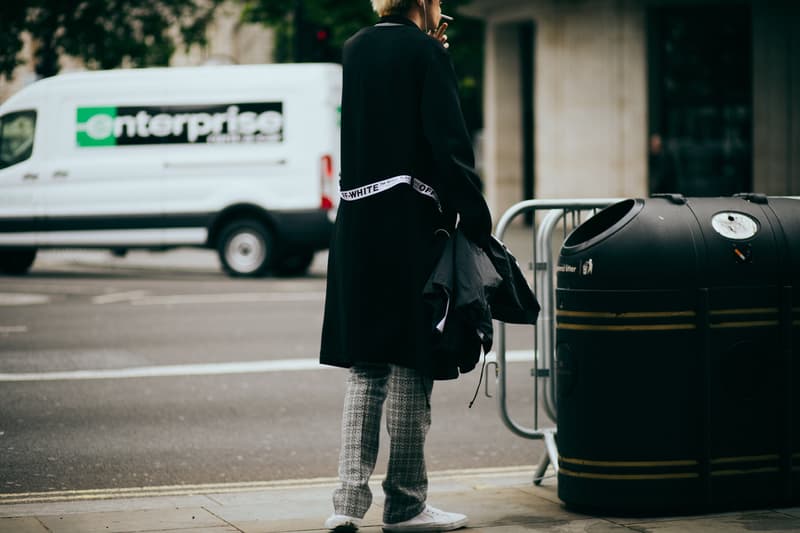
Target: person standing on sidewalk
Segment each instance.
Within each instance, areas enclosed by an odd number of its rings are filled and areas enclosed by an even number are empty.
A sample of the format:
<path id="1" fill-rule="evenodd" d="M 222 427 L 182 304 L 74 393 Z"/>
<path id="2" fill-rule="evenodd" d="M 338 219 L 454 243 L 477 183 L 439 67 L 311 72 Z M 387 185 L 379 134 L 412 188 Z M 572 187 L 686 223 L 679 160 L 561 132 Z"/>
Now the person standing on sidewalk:
<path id="1" fill-rule="evenodd" d="M 340 203 L 330 252 L 320 362 L 350 369 L 344 403 L 339 474 L 341 484 L 333 493 L 334 514 L 327 519 L 324 526 L 335 531 L 355 531 L 373 501 L 368 483 L 376 462 L 382 410 L 385 401 L 390 450 L 386 477 L 382 485 L 385 495 L 383 518 L 385 531 L 447 531 L 467 525 L 466 515 L 441 511 L 427 504 L 427 475 L 423 448 L 430 423 L 432 380 L 453 376 L 452 368 L 445 372 L 432 359 L 432 314 L 423 301 L 423 288 L 437 261 L 442 241 L 457 225 L 474 242 L 484 246 L 490 238 L 492 222 L 474 166 L 474 156 L 458 99 L 456 78 L 448 52 L 439 0 L 370 0 L 381 21 L 349 38 L 343 49 L 343 74 Z"/>

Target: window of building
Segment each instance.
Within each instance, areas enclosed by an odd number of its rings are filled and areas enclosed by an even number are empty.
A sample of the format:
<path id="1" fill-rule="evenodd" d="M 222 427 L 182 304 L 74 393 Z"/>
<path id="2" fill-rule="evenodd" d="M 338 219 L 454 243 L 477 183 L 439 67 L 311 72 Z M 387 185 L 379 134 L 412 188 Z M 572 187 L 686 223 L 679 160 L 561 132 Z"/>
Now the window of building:
<path id="1" fill-rule="evenodd" d="M 649 127 L 649 169 L 651 193 L 679 192 L 687 196 L 717 196 L 752 191 L 752 64 L 751 11 L 748 5 L 717 4 L 704 6 L 688 6 L 654 7 L 648 13 Z"/>

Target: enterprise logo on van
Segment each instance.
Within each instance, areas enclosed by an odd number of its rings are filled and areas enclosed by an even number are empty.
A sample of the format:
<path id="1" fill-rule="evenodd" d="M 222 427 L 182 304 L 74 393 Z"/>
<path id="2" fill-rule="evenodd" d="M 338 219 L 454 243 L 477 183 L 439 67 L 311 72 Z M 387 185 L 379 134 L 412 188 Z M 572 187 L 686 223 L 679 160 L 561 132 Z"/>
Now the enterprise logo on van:
<path id="1" fill-rule="evenodd" d="M 279 143 L 283 141 L 283 102 L 261 102 L 257 103 L 236 103 L 216 105 L 115 107 L 78 107 L 76 117 L 76 142 L 78 147 L 163 144 L 228 144 L 251 143 Z"/>

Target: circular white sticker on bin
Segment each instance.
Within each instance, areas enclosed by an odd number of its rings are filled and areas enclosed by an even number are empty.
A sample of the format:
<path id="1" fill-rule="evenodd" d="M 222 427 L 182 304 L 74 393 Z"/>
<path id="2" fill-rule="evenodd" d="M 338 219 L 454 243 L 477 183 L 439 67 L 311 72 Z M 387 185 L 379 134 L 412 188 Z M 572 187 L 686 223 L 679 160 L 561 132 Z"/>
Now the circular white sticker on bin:
<path id="1" fill-rule="evenodd" d="M 713 229 L 719 234 L 727 239 L 736 240 L 746 240 L 755 236 L 759 230 L 758 222 L 750 216 L 743 213 L 735 212 L 721 212 L 714 215 L 711 220 Z"/>

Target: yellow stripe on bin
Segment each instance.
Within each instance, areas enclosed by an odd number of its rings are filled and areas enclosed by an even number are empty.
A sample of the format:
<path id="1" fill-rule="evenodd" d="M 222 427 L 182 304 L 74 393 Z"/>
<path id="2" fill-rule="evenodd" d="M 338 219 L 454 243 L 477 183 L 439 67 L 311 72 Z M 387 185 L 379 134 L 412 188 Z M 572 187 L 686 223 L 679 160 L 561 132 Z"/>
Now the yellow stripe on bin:
<path id="1" fill-rule="evenodd" d="M 697 460 L 676 460 L 654 461 L 604 461 L 581 459 L 563 457 L 559 456 L 559 463 L 564 462 L 581 465 L 592 466 L 621 467 L 630 467 L 634 468 L 643 467 L 687 466 L 695 466 L 699 464 Z"/>
<path id="2" fill-rule="evenodd" d="M 777 314 L 780 310 L 777 308 L 743 308 L 741 309 L 725 309 L 711 310 L 710 314 L 713 316 L 716 315 L 725 315 L 748 314 Z"/>
<path id="3" fill-rule="evenodd" d="M 711 324 L 711 329 L 739 328 L 762 327 L 778 326 L 780 323 L 776 320 L 766 320 L 764 321 L 752 321 L 730 322 L 723 322 Z"/>
<path id="4" fill-rule="evenodd" d="M 711 464 L 723 464 L 745 462 L 772 461 L 777 461 L 781 457 L 777 454 L 771 454 L 767 455 L 746 456 L 736 457 L 724 457 L 711 459 Z"/>
<path id="5" fill-rule="evenodd" d="M 765 468 L 746 469 L 726 470 L 722 470 L 714 471 L 710 474 L 713 476 L 724 476 L 743 475 L 747 475 L 759 473 L 770 473 L 779 472 L 779 468 L 775 467 L 763 467 Z"/>
<path id="6" fill-rule="evenodd" d="M 579 324 L 559 322 L 556 329 L 573 330 L 596 331 L 659 331 L 682 330 L 692 330 L 698 327 L 694 324 L 653 324 L 629 325 L 583 324 Z M 752 321 L 730 322 L 722 322 L 709 325 L 713 329 L 751 328 L 762 327 L 775 327 L 780 325 L 778 320 L 770 321 Z M 795 326 L 800 325 L 800 320 L 796 320 L 791 323 Z"/>
<path id="7" fill-rule="evenodd" d="M 559 322 L 556 329 L 569 330 L 600 331 L 660 331 L 683 330 L 692 330 L 696 329 L 696 324 L 659 324 L 637 325 L 610 325 L 588 324 L 581 324 L 565 323 Z"/>
<path id="8" fill-rule="evenodd" d="M 583 311 L 557 310 L 556 316 L 587 318 L 651 318 L 674 317 L 693 317 L 697 315 L 694 311 L 677 311 L 645 312 L 605 312 Z"/>
<path id="9" fill-rule="evenodd" d="M 586 473 L 576 472 L 563 468 L 559 468 L 559 473 L 569 476 L 579 478 L 598 479 L 630 481 L 651 480 L 689 479 L 698 478 L 700 474 L 694 473 L 651 474 L 608 474 Z"/>

